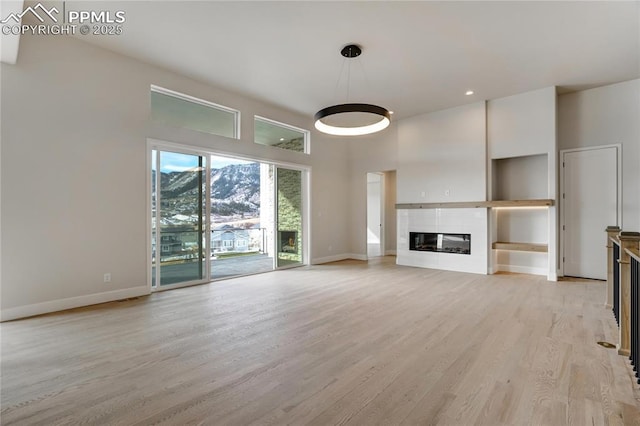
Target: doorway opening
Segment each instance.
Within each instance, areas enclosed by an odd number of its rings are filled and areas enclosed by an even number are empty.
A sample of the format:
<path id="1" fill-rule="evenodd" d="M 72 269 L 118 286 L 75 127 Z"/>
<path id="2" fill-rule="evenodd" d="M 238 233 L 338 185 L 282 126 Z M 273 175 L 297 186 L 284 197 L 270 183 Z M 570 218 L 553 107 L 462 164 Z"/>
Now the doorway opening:
<path id="1" fill-rule="evenodd" d="M 396 254 L 396 211 L 395 207 L 396 199 L 396 171 L 369 172 L 366 176 L 367 186 L 366 192 L 367 204 L 366 231 L 366 248 L 367 258 L 372 258 Z"/>
<path id="2" fill-rule="evenodd" d="M 384 175 L 381 173 L 367 173 L 367 257 L 369 258 L 382 256 L 384 253 L 384 231 L 383 227 L 384 217 Z"/>

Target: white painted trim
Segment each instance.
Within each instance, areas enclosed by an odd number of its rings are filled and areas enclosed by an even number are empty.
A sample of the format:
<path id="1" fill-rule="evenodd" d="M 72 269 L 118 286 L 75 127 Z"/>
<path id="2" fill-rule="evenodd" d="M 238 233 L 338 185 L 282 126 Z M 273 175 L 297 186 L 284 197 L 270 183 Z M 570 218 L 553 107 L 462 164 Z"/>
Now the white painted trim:
<path id="1" fill-rule="evenodd" d="M 310 169 L 301 171 L 302 199 L 302 222 L 303 242 L 302 265 L 309 265 L 312 254 L 311 237 L 312 222 L 311 197 L 311 178 L 312 178 Z"/>
<path id="2" fill-rule="evenodd" d="M 156 149 L 156 189 L 160 188 L 160 175 L 159 171 L 161 167 L 160 161 L 161 157 L 160 152 L 173 152 L 186 155 L 190 155 L 205 158 L 206 160 L 205 180 L 208 186 L 210 171 L 210 155 L 206 150 L 198 149 L 183 145 L 167 146 L 160 141 L 156 141 L 152 139 L 147 139 L 147 160 L 148 164 L 147 175 L 147 188 L 146 193 L 148 206 L 147 215 L 147 272 L 148 276 L 147 280 L 150 292 L 167 290 L 211 282 L 211 262 L 205 261 L 204 279 L 196 280 L 160 286 L 160 274 L 156 273 L 156 277 L 155 288 L 153 287 L 151 270 L 152 266 L 151 257 L 151 187 L 150 183 L 151 167 L 151 161 L 149 161 L 152 151 Z M 207 260 L 210 253 L 210 233 L 207 232 L 208 224 L 205 230 L 207 236 L 205 246 L 205 251 L 207 254 Z M 158 249 L 162 234 L 161 228 L 159 226 L 156 231 L 156 251 Z M 205 214 L 208 214 L 210 206 L 210 197 L 205 197 Z M 161 191 L 157 191 L 156 196 L 156 201 L 159 207 L 162 202 Z M 160 224 L 160 210 L 156 209 L 156 223 Z"/>
<path id="3" fill-rule="evenodd" d="M 344 260 L 345 260 L 349 258 L 348 254 L 338 254 L 340 255 L 335 255 L 312 259 L 311 264 L 316 265 Z"/>
<path id="4" fill-rule="evenodd" d="M 278 167 L 301 171 L 302 175 L 302 201 L 303 205 L 302 218 L 303 253 L 302 264 L 297 266 L 308 265 L 311 258 L 311 202 L 310 198 L 311 188 L 311 166 L 285 162 L 257 157 L 252 157 L 229 152 L 225 152 L 152 138 L 147 138 L 147 188 L 146 192 L 147 200 L 147 253 L 147 264 L 148 284 L 150 291 L 161 291 L 193 285 L 199 285 L 214 281 L 209 278 L 192 282 L 160 287 L 159 282 L 154 290 L 151 281 L 151 224 L 150 220 L 151 206 L 150 182 L 151 168 L 150 156 L 152 150 L 177 152 L 189 155 L 195 155 L 207 157 L 214 156 L 220 156 L 249 161 L 268 164 Z M 210 186 L 209 178 L 210 174 L 210 161 L 207 161 L 207 187 Z M 206 263 L 206 277 L 210 277 L 210 263 Z M 207 197 L 206 210 L 210 212 L 210 201 Z M 274 253 L 277 252 L 276 241 L 274 237 Z M 159 173 L 156 177 L 159 185 Z M 280 270 L 274 264 L 274 270 Z M 158 193 L 157 202 L 161 201 Z M 278 213 L 274 212 L 274 219 Z M 273 209 L 277 208 L 276 202 Z M 274 181 L 274 185 L 278 183 Z"/>
<path id="5" fill-rule="evenodd" d="M 254 115 L 254 126 L 256 120 L 258 120 L 275 126 L 284 128 L 288 130 L 291 130 L 299 132 L 303 134 L 303 153 L 308 155 L 310 152 L 310 147 L 309 143 L 310 139 L 310 131 L 294 126 L 274 120 L 258 115 Z M 254 136 L 254 144 L 255 142 L 255 134 Z"/>
<path id="6" fill-rule="evenodd" d="M 16 65 L 19 52 L 20 36 L 19 34 L 12 34 L 8 35 L 2 34 L 0 37 L 0 62 L 12 65 Z M 3 18 L 8 16 L 12 13 L 17 14 L 23 12 L 24 6 L 24 0 L 16 0 L 12 1 L 0 1 L 0 16 Z"/>
<path id="7" fill-rule="evenodd" d="M 385 177 L 386 177 L 384 172 L 378 172 L 380 179 L 380 184 L 379 188 L 380 192 L 380 203 L 379 207 L 380 213 L 380 252 L 383 256 L 385 252 L 386 242 L 386 234 L 387 230 L 386 225 L 386 216 L 385 212 L 386 202 L 386 186 Z"/>
<path id="8" fill-rule="evenodd" d="M 359 254 L 352 253 L 348 254 L 348 259 L 359 260 L 363 261 L 367 261 L 368 259 L 367 255 L 365 254 Z"/>
<path id="9" fill-rule="evenodd" d="M 273 180 L 274 190 L 274 201 L 273 205 L 274 229 L 273 248 L 274 256 L 274 270 L 279 270 L 308 265 L 311 258 L 310 230 L 311 212 L 311 203 L 310 199 L 311 183 L 310 170 L 303 168 L 291 168 L 274 164 L 274 176 Z M 278 266 L 277 258 L 278 248 L 278 208 L 278 169 L 292 170 L 301 172 L 301 209 L 302 255 L 302 259 L 300 264 L 285 266 Z M 273 163 L 261 162 L 271 164 Z"/>
<path id="10" fill-rule="evenodd" d="M 366 200 L 364 224 L 365 228 L 365 250 L 367 254 L 367 258 L 368 260 L 369 245 L 368 241 L 369 211 L 369 184 L 368 175 L 371 174 L 379 176 L 380 181 L 378 186 L 379 190 L 380 198 L 378 207 L 379 211 L 380 227 L 379 225 L 380 242 L 379 243 L 381 256 L 385 254 L 386 234 L 386 218 L 385 213 L 386 201 L 385 172 L 365 172 L 365 196 Z M 379 257 L 377 256 L 373 256 L 370 258 Z"/>
<path id="11" fill-rule="evenodd" d="M 385 256 L 390 255 L 397 255 L 397 250 L 393 249 L 395 250 L 385 250 L 384 254 Z"/>
<path id="12" fill-rule="evenodd" d="M 179 150 L 183 153 L 200 155 L 204 154 L 209 155 L 227 157 L 253 162 L 258 162 L 270 164 L 275 166 L 287 168 L 295 170 L 306 171 L 311 172 L 312 168 L 310 165 L 286 162 L 264 157 L 253 156 L 232 152 L 180 143 L 168 141 L 156 138 L 149 137 L 147 140 L 151 142 L 152 146 L 161 147 L 167 150 Z"/>
<path id="13" fill-rule="evenodd" d="M 222 105 L 186 94 L 154 85 L 150 85 L 150 92 L 154 92 L 186 101 L 214 109 L 229 113 L 234 114 L 234 135 L 231 139 L 240 139 L 241 120 L 241 111 Z"/>
<path id="14" fill-rule="evenodd" d="M 566 153 L 605 149 L 612 148 L 616 148 L 617 156 L 617 224 L 610 224 L 619 226 L 622 230 L 622 211 L 623 207 L 622 196 L 622 144 L 610 144 L 591 147 L 577 148 L 560 150 L 560 160 L 558 163 L 559 170 L 560 193 L 558 194 L 559 204 L 559 215 L 560 223 L 558 227 L 559 238 L 558 265 L 555 282 L 558 276 L 564 276 L 564 262 L 561 258 L 565 256 L 564 247 L 565 249 L 565 234 L 563 230 L 566 224 L 565 219 L 565 201 L 563 195 L 565 193 L 564 170 L 564 156 Z"/>
<path id="15" fill-rule="evenodd" d="M 345 260 L 356 260 L 367 261 L 368 259 L 366 255 L 357 254 L 349 253 L 342 253 L 344 254 L 333 255 L 320 258 L 312 259 L 311 264 L 316 265 L 334 262 Z"/>
<path id="16" fill-rule="evenodd" d="M 0 321 L 7 321 L 70 309 L 92 305 L 146 295 L 150 294 L 147 285 L 142 286 L 99 293 L 55 300 L 10 308 L 0 311 Z"/>
<path id="17" fill-rule="evenodd" d="M 147 138 L 146 145 L 146 186 L 145 190 L 146 198 L 146 244 L 147 248 L 146 271 L 146 278 L 148 291 L 151 292 L 153 287 L 151 269 L 152 271 L 152 249 L 151 245 L 152 237 L 152 219 L 151 214 L 152 210 L 151 195 L 151 184 L 152 166 L 153 162 L 151 157 L 154 150 L 151 141 Z M 159 177 L 156 174 L 156 183 Z"/>
<path id="18" fill-rule="evenodd" d="M 524 266 L 513 265 L 503 264 L 498 264 L 496 269 L 494 273 L 499 272 L 509 272 L 526 274 L 535 275 L 548 276 L 548 272 L 547 268 L 540 268 Z M 550 279 L 554 277 L 547 277 L 551 281 L 555 281 L 557 279 Z"/>

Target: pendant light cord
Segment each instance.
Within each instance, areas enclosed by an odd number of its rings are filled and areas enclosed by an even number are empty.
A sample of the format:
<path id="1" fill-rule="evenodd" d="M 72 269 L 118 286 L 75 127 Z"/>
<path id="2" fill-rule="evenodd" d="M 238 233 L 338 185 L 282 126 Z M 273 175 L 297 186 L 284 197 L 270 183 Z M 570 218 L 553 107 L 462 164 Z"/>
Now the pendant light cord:
<path id="1" fill-rule="evenodd" d="M 351 66 L 351 62 L 350 60 L 348 65 L 347 72 L 347 87 L 346 100 L 347 104 L 349 102 L 350 94 L 350 82 Z"/>
<path id="2" fill-rule="evenodd" d="M 338 92 L 339 86 L 344 69 L 345 64 L 347 60 L 348 59 L 344 58 L 343 59 L 340 71 L 339 76 L 336 83 L 334 90 L 334 99 L 337 99 L 338 97 Z"/>

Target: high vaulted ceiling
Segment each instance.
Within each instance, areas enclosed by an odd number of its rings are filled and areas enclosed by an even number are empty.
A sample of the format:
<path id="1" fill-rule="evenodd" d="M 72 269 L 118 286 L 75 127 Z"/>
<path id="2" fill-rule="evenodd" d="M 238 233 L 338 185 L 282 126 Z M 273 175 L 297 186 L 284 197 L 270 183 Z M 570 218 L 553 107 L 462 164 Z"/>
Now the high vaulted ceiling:
<path id="1" fill-rule="evenodd" d="M 582 89 L 640 77 L 640 7 L 638 1 L 575 2 L 507 1 L 437 2 L 415 1 L 293 2 L 143 1 L 139 2 L 67 2 L 67 8 L 123 10 L 127 13 L 121 36 L 76 36 L 91 43 L 251 97 L 263 100 L 309 115 L 328 105 L 345 101 L 375 103 L 395 111 L 395 119 L 555 85 L 564 90 Z M 349 42 L 363 46 L 363 56 L 350 61 L 350 80 L 347 76 L 348 64 L 338 51 Z M 464 96 L 468 88 L 476 92 L 471 96 Z"/>

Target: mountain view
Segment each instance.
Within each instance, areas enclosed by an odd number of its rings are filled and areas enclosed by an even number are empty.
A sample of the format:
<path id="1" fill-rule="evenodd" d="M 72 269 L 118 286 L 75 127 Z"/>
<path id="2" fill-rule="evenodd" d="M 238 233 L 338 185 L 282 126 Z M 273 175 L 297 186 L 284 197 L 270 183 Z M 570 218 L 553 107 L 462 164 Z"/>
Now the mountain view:
<path id="1" fill-rule="evenodd" d="M 260 169 L 258 163 L 248 163 L 250 164 L 230 165 L 220 169 L 212 169 L 211 174 L 211 204 L 212 214 L 223 216 L 243 215 L 246 216 L 258 216 L 260 207 Z"/>
<path id="2" fill-rule="evenodd" d="M 228 165 L 221 168 L 211 170 L 211 214 L 219 219 L 236 217 L 245 218 L 259 217 L 260 204 L 260 167 L 258 163 Z M 186 172 L 161 172 L 161 198 L 164 211 L 169 212 L 174 215 L 189 216 L 198 214 L 198 207 L 194 201 L 198 193 L 199 181 L 204 179 L 204 174 L 193 171 Z M 151 178 L 155 179 L 155 170 Z M 223 220 L 215 220 L 219 222 Z"/>

